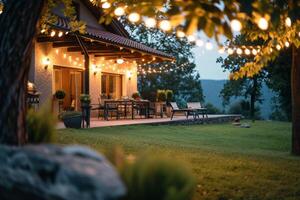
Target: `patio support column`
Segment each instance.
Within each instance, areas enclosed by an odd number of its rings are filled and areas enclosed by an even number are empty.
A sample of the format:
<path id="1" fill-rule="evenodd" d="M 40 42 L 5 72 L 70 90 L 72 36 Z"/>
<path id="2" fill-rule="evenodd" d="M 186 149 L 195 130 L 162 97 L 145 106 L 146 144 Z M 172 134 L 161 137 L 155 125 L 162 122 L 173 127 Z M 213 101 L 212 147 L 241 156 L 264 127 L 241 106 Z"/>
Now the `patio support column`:
<path id="1" fill-rule="evenodd" d="M 83 85 L 83 90 L 84 94 L 89 94 L 89 55 L 87 49 L 84 44 L 85 43 L 81 40 L 80 36 L 78 36 L 77 34 L 75 35 L 78 42 L 84 54 L 84 68 Z"/>

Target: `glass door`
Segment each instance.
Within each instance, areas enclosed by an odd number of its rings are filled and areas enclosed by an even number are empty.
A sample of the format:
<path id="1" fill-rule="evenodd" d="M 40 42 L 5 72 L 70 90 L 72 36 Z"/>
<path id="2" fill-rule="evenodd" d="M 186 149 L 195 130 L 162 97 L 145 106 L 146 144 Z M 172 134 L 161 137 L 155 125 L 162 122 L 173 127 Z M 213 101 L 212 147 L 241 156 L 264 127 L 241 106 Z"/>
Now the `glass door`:
<path id="1" fill-rule="evenodd" d="M 116 74 L 114 74 L 102 73 L 101 80 L 101 94 L 102 98 L 111 99 L 120 99 L 122 96 L 122 75 Z"/>

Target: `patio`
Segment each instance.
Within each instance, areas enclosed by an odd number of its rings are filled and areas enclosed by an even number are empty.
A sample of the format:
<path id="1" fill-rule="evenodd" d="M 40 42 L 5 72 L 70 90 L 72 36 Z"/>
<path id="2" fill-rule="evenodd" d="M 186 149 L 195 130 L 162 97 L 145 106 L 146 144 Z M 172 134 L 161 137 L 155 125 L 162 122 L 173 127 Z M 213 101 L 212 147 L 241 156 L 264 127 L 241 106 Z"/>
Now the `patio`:
<path id="1" fill-rule="evenodd" d="M 194 121 L 193 117 L 189 117 L 187 120 L 185 116 L 175 116 L 172 120 L 168 117 L 169 118 L 152 118 L 144 119 L 146 118 L 134 119 L 135 120 L 129 119 L 118 119 L 120 120 L 112 119 L 108 121 L 102 119 L 104 118 L 91 118 L 90 124 L 90 128 L 101 127 L 123 126 L 126 125 L 142 125 L 146 124 L 155 125 L 179 124 L 193 124 L 214 123 L 219 123 L 230 122 L 234 120 L 235 118 L 239 118 L 242 116 L 240 115 L 211 115 L 209 114 L 207 118 L 202 118 L 195 120 Z M 61 129 L 65 128 L 63 122 L 59 122 L 57 125 L 57 129 Z"/>

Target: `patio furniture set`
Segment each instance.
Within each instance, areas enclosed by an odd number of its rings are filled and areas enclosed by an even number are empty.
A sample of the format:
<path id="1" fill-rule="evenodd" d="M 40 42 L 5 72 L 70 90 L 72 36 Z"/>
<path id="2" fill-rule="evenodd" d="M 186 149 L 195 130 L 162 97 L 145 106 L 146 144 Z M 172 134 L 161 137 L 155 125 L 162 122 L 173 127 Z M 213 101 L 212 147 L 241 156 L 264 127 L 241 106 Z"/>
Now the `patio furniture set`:
<path id="1" fill-rule="evenodd" d="M 170 104 L 172 108 L 171 121 L 173 118 L 175 113 L 184 113 L 187 119 L 188 119 L 189 116 L 193 116 L 194 120 L 197 120 L 195 119 L 200 118 L 200 116 L 201 114 L 203 118 L 208 118 L 207 111 L 207 109 L 203 107 L 202 106 L 200 102 L 188 102 L 187 104 L 187 108 L 179 108 L 176 102 L 171 102 Z"/>

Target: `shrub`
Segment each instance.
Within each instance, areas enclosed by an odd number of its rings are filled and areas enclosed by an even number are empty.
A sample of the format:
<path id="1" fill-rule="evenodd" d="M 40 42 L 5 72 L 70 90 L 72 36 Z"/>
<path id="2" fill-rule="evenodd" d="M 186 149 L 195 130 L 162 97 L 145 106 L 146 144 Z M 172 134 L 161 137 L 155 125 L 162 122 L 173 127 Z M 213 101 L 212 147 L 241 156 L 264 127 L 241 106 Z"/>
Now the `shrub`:
<path id="1" fill-rule="evenodd" d="M 123 180 L 127 186 L 128 192 L 124 199 L 129 200 L 188 200 L 192 199 L 195 189 L 195 185 L 196 183 L 190 170 L 187 169 L 186 166 L 173 160 L 163 157 L 154 157 L 150 155 L 145 155 L 141 159 L 137 159 L 134 163 L 125 165 L 121 173 Z"/>
<path id="2" fill-rule="evenodd" d="M 163 90 L 158 90 L 157 93 L 157 101 L 160 102 L 165 102 L 167 98 L 166 96 L 166 92 Z"/>
<path id="3" fill-rule="evenodd" d="M 207 113 L 210 114 L 221 114 L 222 112 L 216 107 L 212 104 L 210 103 L 206 103 L 204 107 L 207 109 Z"/>
<path id="4" fill-rule="evenodd" d="M 140 98 L 140 94 L 137 92 L 136 92 L 132 94 L 132 98 L 135 99 L 139 99 Z"/>
<path id="5" fill-rule="evenodd" d="M 83 103 L 90 103 L 91 99 L 89 94 L 81 94 L 80 97 L 80 101 Z"/>
<path id="6" fill-rule="evenodd" d="M 60 119 L 64 120 L 64 119 L 78 116 L 82 116 L 82 113 L 77 111 L 64 111 L 66 112 L 62 112 L 60 115 Z"/>
<path id="7" fill-rule="evenodd" d="M 65 98 L 65 94 L 66 95 L 64 91 L 62 90 L 57 90 L 55 93 L 55 98 L 60 100 Z"/>
<path id="8" fill-rule="evenodd" d="M 167 90 L 165 91 L 166 95 L 166 101 L 168 102 L 172 102 L 173 98 L 173 91 L 171 90 Z"/>
<path id="9" fill-rule="evenodd" d="M 46 105 L 48 106 L 44 106 L 38 111 L 37 112 L 32 109 L 29 110 L 27 114 L 26 120 L 28 137 L 28 142 L 33 144 L 44 143 L 51 143 L 55 142 L 56 138 L 56 131 L 55 127 L 56 125 L 56 121 L 54 117 L 51 113 L 51 111 L 50 106 Z"/>

